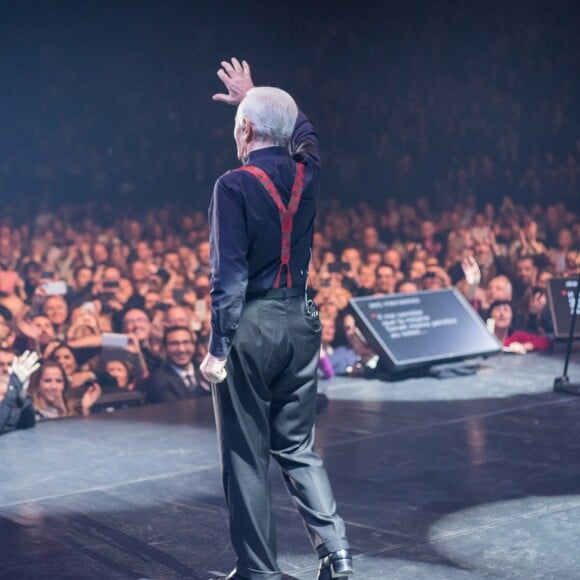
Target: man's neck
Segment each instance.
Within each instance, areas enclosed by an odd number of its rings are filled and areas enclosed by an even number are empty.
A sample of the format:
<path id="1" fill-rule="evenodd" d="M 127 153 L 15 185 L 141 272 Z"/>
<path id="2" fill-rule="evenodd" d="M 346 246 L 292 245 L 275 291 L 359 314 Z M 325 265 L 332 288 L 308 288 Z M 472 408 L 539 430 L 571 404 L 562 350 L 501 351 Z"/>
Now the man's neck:
<path id="1" fill-rule="evenodd" d="M 245 158 L 247 159 L 252 152 L 267 148 L 276 146 L 276 144 L 270 141 L 252 141 L 247 144 L 246 154 Z"/>

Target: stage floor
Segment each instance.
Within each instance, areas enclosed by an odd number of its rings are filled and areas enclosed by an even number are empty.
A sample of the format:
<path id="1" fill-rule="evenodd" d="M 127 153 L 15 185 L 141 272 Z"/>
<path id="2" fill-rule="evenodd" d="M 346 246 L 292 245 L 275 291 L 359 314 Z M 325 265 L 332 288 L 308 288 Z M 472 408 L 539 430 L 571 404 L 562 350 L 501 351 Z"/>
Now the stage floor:
<path id="1" fill-rule="evenodd" d="M 485 578 L 580 579 L 580 398 L 552 392 L 553 379 L 563 373 L 563 348 L 551 355 L 501 356 L 485 361 L 476 375 L 444 380 L 425 378 L 388 383 L 361 379 L 335 379 L 324 384 L 330 403 L 317 420 L 317 446 L 325 460 L 355 556 L 356 580 L 408 579 L 445 580 Z M 0 579 L 206 579 L 216 572 L 228 572 L 235 563 L 228 536 L 211 403 L 206 399 L 170 406 L 161 405 L 39 424 L 35 429 L 0 436 Z M 317 563 L 301 523 L 290 502 L 277 471 L 272 468 L 273 498 L 276 509 L 280 564 L 289 578 L 313 580 Z M 567 375 L 580 383 L 580 355 L 576 352 Z"/>

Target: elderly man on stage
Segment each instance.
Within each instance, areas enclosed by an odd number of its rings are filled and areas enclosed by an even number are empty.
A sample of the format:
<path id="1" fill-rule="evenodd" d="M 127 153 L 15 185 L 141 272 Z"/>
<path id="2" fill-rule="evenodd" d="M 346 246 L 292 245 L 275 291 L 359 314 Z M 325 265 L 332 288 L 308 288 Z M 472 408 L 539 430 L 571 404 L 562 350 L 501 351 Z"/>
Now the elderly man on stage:
<path id="1" fill-rule="evenodd" d="M 320 159 L 316 131 L 288 93 L 277 88 L 253 86 L 249 65 L 234 58 L 229 62 L 224 61 L 218 73 L 228 92 L 214 95 L 214 100 L 238 106 L 234 129 L 237 154 L 244 166 L 220 176 L 215 185 L 209 212 L 212 289 L 212 330 L 208 354 L 201 366 L 202 374 L 213 384 L 213 399 L 221 453 L 224 489 L 230 515 L 230 535 L 237 557 L 237 567 L 226 578 L 251 580 L 283 578 L 278 563 L 268 473 L 270 455 L 278 463 L 291 496 L 305 524 L 320 559 L 318 580 L 345 578 L 354 572 L 343 520 L 337 515 L 334 497 L 322 461 L 313 448 L 317 376 L 321 326 L 315 306 L 305 297 L 320 172 Z"/>

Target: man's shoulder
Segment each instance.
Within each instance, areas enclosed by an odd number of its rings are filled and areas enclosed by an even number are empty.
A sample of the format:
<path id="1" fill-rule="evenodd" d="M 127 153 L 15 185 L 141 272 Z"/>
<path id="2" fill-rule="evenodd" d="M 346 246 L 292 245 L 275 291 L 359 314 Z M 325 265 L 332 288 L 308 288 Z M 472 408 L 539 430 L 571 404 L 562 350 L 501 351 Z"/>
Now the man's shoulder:
<path id="1" fill-rule="evenodd" d="M 146 387 L 147 397 L 151 403 L 157 403 L 170 402 L 181 399 L 186 398 L 187 394 L 185 386 L 181 378 L 172 366 L 166 361 L 162 366 L 150 375 L 147 380 Z"/>
<path id="2" fill-rule="evenodd" d="M 239 167 L 235 167 L 227 171 L 217 178 L 216 183 L 218 183 L 226 185 L 234 183 L 241 179 L 246 172 L 242 170 L 243 165 Z"/>
<path id="3" fill-rule="evenodd" d="M 249 178 L 248 172 L 242 170 L 238 167 L 230 170 L 218 177 L 215 183 L 215 191 L 223 192 L 232 195 L 243 193 L 244 189 L 245 180 Z"/>

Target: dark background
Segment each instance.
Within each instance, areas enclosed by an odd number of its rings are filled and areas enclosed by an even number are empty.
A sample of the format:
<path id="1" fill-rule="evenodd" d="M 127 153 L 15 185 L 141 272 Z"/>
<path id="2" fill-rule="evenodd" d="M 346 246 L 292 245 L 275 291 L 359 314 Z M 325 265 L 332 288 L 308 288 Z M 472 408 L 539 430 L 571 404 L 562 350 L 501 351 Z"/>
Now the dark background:
<path id="1" fill-rule="evenodd" d="M 31 202 L 91 199 L 123 199 L 151 206 L 173 199 L 205 209 L 216 177 L 237 164 L 232 136 L 234 109 L 211 101 L 211 95 L 222 89 L 216 75 L 220 60 L 237 56 L 251 62 L 255 83 L 276 85 L 289 90 L 319 129 L 325 158 L 324 198 L 381 202 L 388 197 L 411 199 L 421 195 L 451 201 L 472 190 L 481 200 L 498 201 L 505 193 L 521 200 L 577 200 L 577 187 L 559 174 L 580 161 L 578 56 L 580 52 L 578 2 L 560 0 L 499 3 L 431 2 L 189 2 L 178 0 L 159 2 L 42 2 L 34 0 L 0 3 L 0 197 Z"/>

